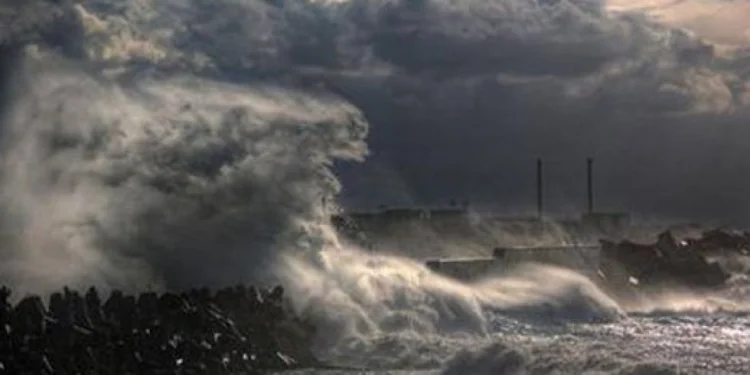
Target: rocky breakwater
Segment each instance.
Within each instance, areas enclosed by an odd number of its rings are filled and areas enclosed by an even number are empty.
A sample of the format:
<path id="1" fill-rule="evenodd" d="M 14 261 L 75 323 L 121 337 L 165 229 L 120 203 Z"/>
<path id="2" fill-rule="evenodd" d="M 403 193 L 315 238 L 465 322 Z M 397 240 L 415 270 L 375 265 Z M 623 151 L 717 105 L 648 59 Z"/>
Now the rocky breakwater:
<path id="1" fill-rule="evenodd" d="M 731 231 L 715 229 L 703 233 L 701 238 L 697 239 L 687 239 L 683 241 L 685 246 L 703 254 L 709 255 L 734 253 L 735 254 L 745 256 L 750 256 L 750 233 L 742 231 Z"/>
<path id="2" fill-rule="evenodd" d="M 51 295 L 46 306 L 40 296 L 27 296 L 16 303 L 10 303 L 11 290 L 4 288 L 0 291 L 0 373 L 17 374 L 163 374 L 171 373 L 254 374 L 286 369 L 317 366 L 317 362 L 309 351 L 309 341 L 314 333 L 311 326 L 290 315 L 283 302 L 283 289 L 259 290 L 253 287 L 238 286 L 213 293 L 206 289 L 194 290 L 184 293 L 145 293 L 135 296 L 113 291 L 104 302 L 95 288 L 82 295 L 68 289 Z"/>
<path id="3" fill-rule="evenodd" d="M 720 255 L 747 256 L 750 248 L 750 237 L 747 233 L 714 230 L 703 233 L 702 238 L 677 241 L 670 231 L 659 234 L 657 243 L 649 244 L 638 244 L 627 240 L 617 243 L 601 240 L 600 275 L 609 287 L 620 287 L 624 286 L 645 290 L 676 286 L 699 290 L 721 288 L 731 276 L 729 270 L 717 261 L 711 259 Z"/>

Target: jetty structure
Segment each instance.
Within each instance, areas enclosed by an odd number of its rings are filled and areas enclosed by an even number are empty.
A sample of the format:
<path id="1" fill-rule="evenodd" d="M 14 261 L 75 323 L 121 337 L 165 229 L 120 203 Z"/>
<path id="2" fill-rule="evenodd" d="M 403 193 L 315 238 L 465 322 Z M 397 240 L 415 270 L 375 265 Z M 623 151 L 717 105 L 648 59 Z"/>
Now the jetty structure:
<path id="1" fill-rule="evenodd" d="M 521 263 L 543 263 L 572 269 L 602 283 L 644 288 L 651 284 L 676 283 L 699 287 L 717 287 L 728 279 L 728 274 L 695 247 L 681 246 L 670 233 L 664 233 L 656 244 L 635 244 L 626 240 L 631 224 L 630 214 L 621 212 L 604 212 L 596 210 L 595 195 L 594 160 L 588 157 L 585 172 L 585 208 L 578 218 L 565 220 L 547 220 L 544 210 L 544 165 L 541 159 L 536 159 L 536 215 L 532 217 L 481 217 L 481 224 L 471 223 L 471 211 L 467 202 L 459 205 L 453 202 L 446 207 L 436 209 L 384 208 L 376 212 L 351 213 L 334 217 L 333 222 L 341 233 L 373 251 L 378 251 L 378 242 L 395 231 L 409 238 L 411 228 L 427 229 L 438 235 L 451 232 L 454 237 L 465 237 L 466 243 L 475 242 L 485 233 L 499 227 L 504 232 L 521 231 L 520 236 L 556 238 L 550 232 L 563 232 L 566 240 L 548 240 L 533 244 L 490 243 L 492 236 L 486 236 L 485 241 L 488 245 L 483 254 L 458 257 L 425 250 L 424 263 L 431 270 L 449 277 L 469 282 L 502 272 Z M 735 238 L 735 242 L 745 240 L 742 236 Z"/>

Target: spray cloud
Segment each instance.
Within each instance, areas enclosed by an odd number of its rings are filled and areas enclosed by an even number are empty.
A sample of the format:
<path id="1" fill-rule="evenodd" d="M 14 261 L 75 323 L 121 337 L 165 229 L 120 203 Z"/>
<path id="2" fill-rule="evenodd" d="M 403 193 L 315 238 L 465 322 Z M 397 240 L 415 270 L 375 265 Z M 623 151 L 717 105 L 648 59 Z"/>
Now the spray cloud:
<path id="1" fill-rule="evenodd" d="M 174 287 L 208 284 L 219 285 L 248 281 L 265 263 L 273 260 L 272 253 L 291 247 L 312 249 L 322 244 L 310 242 L 322 237 L 316 232 L 328 213 L 321 204 L 340 189 L 329 168 L 333 158 L 356 159 L 363 157 L 366 125 L 359 111 L 325 94 L 314 97 L 301 92 L 275 87 L 243 87 L 186 77 L 136 79 L 126 84 L 94 77 L 77 69 L 51 69 L 46 61 L 29 62 L 25 84 L 3 127 L 3 186 L 2 197 L 5 258 L 2 274 L 13 284 L 37 291 L 64 284 L 82 286 L 88 283 L 123 285 L 152 283 Z"/>

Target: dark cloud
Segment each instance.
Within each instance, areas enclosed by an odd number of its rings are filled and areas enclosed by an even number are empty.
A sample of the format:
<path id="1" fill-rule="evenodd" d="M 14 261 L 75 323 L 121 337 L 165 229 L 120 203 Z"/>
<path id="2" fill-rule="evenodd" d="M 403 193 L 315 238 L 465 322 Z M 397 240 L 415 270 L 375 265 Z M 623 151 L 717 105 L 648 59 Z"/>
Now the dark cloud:
<path id="1" fill-rule="evenodd" d="M 554 1 L 496 0 L 351 1 L 342 3 L 294 1 L 171 1 L 115 2 L 89 0 L 67 8 L 67 29 L 79 31 L 66 43 L 68 54 L 101 67 L 139 67 L 164 72 L 185 71 L 237 81 L 270 81 L 337 93 L 364 111 L 372 125 L 369 142 L 372 154 L 364 164 L 339 166 L 345 185 L 343 201 L 352 206 L 375 206 L 381 203 L 434 204 L 455 197 L 467 197 L 478 204 L 518 211 L 532 206 L 533 160 L 540 155 L 548 161 L 550 209 L 574 212 L 582 204 L 582 158 L 596 156 L 601 207 L 674 217 L 719 217 L 738 220 L 747 217 L 742 198 L 750 183 L 741 172 L 747 163 L 742 151 L 749 95 L 747 59 L 737 52 L 726 52 L 682 30 L 669 29 L 637 14 L 609 15 L 600 0 L 564 0 Z"/>
<path id="2" fill-rule="evenodd" d="M 373 45 L 378 57 L 412 72 L 434 71 L 466 75 L 503 72 L 523 74 L 579 75 L 593 72 L 614 59 L 633 52 L 633 41 L 624 35 L 627 25 L 615 25 L 624 28 L 610 32 L 604 29 L 609 23 L 597 19 L 601 14 L 599 9 L 577 6 L 567 2 L 560 2 L 554 5 L 536 5 L 532 2 L 489 2 L 471 1 L 458 3 L 424 1 L 415 3 L 405 2 L 385 7 L 376 19 L 371 31 Z"/>

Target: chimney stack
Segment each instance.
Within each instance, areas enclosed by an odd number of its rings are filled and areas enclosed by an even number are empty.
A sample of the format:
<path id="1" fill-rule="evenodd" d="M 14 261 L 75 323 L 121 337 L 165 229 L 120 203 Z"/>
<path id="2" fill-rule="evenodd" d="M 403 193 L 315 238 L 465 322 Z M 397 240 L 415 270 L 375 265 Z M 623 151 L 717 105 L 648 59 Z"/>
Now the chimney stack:
<path id="1" fill-rule="evenodd" d="M 539 219 L 541 220 L 543 215 L 543 178 L 542 159 L 538 157 L 537 162 L 536 171 L 537 193 L 537 214 Z"/>
<path id="2" fill-rule="evenodd" d="M 588 212 L 593 214 L 594 210 L 594 202 L 593 179 L 593 158 L 589 157 L 587 160 L 587 194 Z"/>

